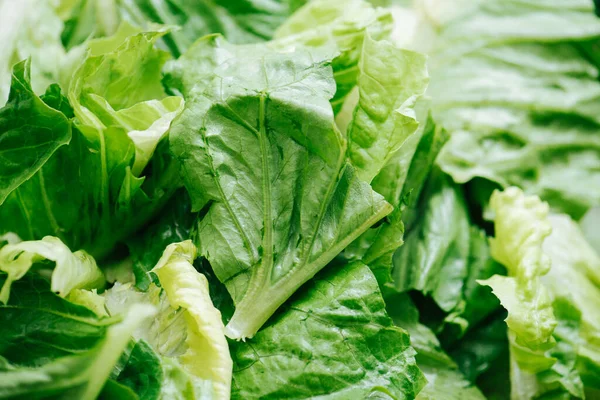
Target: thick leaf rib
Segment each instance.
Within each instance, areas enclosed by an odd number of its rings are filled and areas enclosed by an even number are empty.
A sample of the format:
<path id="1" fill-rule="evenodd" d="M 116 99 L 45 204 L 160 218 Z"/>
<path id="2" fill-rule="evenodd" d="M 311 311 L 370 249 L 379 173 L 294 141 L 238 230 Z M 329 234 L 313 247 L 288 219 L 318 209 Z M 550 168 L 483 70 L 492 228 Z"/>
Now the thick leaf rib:
<path id="1" fill-rule="evenodd" d="M 366 183 L 359 180 L 351 166 L 346 164 L 346 142 L 335 126 L 330 101 L 335 89 L 330 65 L 306 52 L 280 53 L 263 46 L 231 46 L 215 36 L 202 40 L 171 68 L 176 76 L 167 77 L 167 81 L 179 83 L 187 97 L 186 109 L 174 123 L 171 138 L 172 149 L 182 162 L 185 180 L 196 210 L 205 209 L 206 213 L 198 225 L 198 246 L 201 254 L 209 260 L 219 280 L 225 283 L 236 304 L 236 312 L 228 326 L 228 334 L 236 339 L 251 336 L 296 289 L 320 270 L 349 243 L 390 211 L 392 207 Z M 213 67 L 209 73 L 197 69 L 200 65 Z"/>

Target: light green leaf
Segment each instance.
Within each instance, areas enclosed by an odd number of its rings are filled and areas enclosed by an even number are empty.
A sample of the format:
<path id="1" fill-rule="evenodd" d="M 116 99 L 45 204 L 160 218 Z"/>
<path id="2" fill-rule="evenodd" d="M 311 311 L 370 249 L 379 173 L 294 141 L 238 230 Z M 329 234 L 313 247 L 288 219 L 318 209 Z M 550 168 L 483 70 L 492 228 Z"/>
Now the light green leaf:
<path id="1" fill-rule="evenodd" d="M 460 184 L 479 176 L 506 187 L 515 185 L 548 201 L 552 208 L 580 218 L 588 208 L 600 204 L 600 174 L 596 167 L 600 159 L 600 140 L 596 133 L 600 125 L 596 110 L 600 105 L 600 86 L 596 64 L 580 50 L 600 39 L 600 30 L 593 3 L 587 0 L 561 1 L 512 0 L 502 1 L 484 0 L 469 2 L 456 0 L 423 2 L 423 9 L 438 35 L 432 43 L 430 95 L 435 119 L 452 133 L 451 139 L 440 155 L 439 165 Z"/>
<path id="2" fill-rule="evenodd" d="M 335 89 L 330 67 L 307 52 L 280 53 L 261 46 L 232 46 L 215 37 L 206 37 L 177 62 L 174 69 L 180 74 L 186 96 L 186 108 L 173 125 L 170 138 L 173 152 L 182 162 L 186 186 L 191 196 L 194 210 L 199 210 L 210 200 L 205 216 L 198 224 L 198 246 L 200 254 L 208 259 L 220 281 L 226 285 L 236 305 L 236 310 L 227 327 L 228 336 L 239 339 L 253 336 L 272 314 L 299 287 L 313 276 L 365 230 L 391 211 L 391 206 L 366 183 L 357 178 L 353 168 L 346 163 L 346 142 L 335 126 L 329 101 Z"/>
<path id="3" fill-rule="evenodd" d="M 354 166 L 360 179 L 371 182 L 410 136 L 414 134 L 418 127 L 414 106 L 417 99 L 424 93 L 429 79 L 425 63 L 427 57 L 418 53 L 398 48 L 388 42 L 374 40 L 367 34 L 363 41 L 363 45 L 358 66 L 360 73 L 358 77 L 359 102 L 353 114 L 353 119 L 348 127 L 349 157 Z"/>
<path id="4" fill-rule="evenodd" d="M 25 60 L 14 65 L 8 101 L 4 107 L 0 109 L 0 206 L 4 202 L 8 195 L 37 172 L 59 147 L 69 143 L 71 136 L 71 126 L 66 117 L 60 112 L 47 105 L 33 92 L 30 75 L 30 60 Z"/>
<path id="5" fill-rule="evenodd" d="M 490 249 L 492 257 L 507 267 L 508 277 L 496 275 L 480 283 L 492 287 L 494 293 L 508 311 L 507 324 L 515 336 L 517 344 L 534 352 L 544 351 L 553 346 L 552 333 L 557 323 L 552 310 L 552 298 L 539 278 L 550 271 L 550 259 L 542 252 L 542 243 L 552 230 L 548 219 L 548 205 L 535 196 L 527 196 L 518 188 L 512 187 L 502 192 L 494 191 L 490 201 L 490 206 L 494 213 L 495 238 L 490 239 Z M 532 354 L 530 359 L 525 358 L 517 360 L 524 368 L 534 371 L 548 367 L 553 362 L 536 364 Z"/>
<path id="6" fill-rule="evenodd" d="M 26 240 L 36 240 L 48 235 L 58 237 L 71 248 L 83 248 L 95 257 L 103 258 L 110 254 L 115 245 L 143 225 L 158 211 L 181 184 L 178 165 L 171 157 L 165 135 L 170 123 L 182 105 L 182 99 L 165 97 L 161 82 L 161 69 L 167 54 L 154 48 L 153 43 L 167 31 L 136 33 L 126 37 L 130 29 L 124 26 L 115 37 L 91 42 L 88 56 L 82 60 L 69 87 L 69 101 L 55 89 L 42 97 L 66 113 L 76 117 L 71 142 L 68 146 L 62 146 L 29 181 L 22 183 L 0 208 L 0 217 L 3 222 L 0 232 L 13 231 Z M 129 138 L 130 132 L 136 140 Z"/>
<path id="7" fill-rule="evenodd" d="M 48 236 L 38 241 L 26 241 L 14 244 L 8 244 L 0 249 L 0 270 L 9 274 L 0 292 L 0 301 L 6 305 L 10 295 L 11 283 L 22 278 L 34 264 L 44 260 L 54 261 L 55 265 L 52 275 L 51 290 L 65 298 L 73 289 L 91 289 L 102 288 L 105 282 L 103 273 L 97 266 L 95 260 L 83 250 L 73 252 L 61 241 L 57 238 Z"/>
<path id="8" fill-rule="evenodd" d="M 190 385 L 197 386 L 199 380 L 210 383 L 200 385 L 206 389 L 202 395 L 217 399 L 228 399 L 230 391 L 232 364 L 222 322 L 220 313 L 213 305 L 209 295 L 207 279 L 191 265 L 196 255 L 196 248 L 190 240 L 169 245 L 152 271 L 157 275 L 162 289 L 152 283 L 147 292 L 139 292 L 129 284 L 123 285 L 117 284 L 105 294 L 107 307 L 112 315 L 119 315 L 133 303 L 151 304 L 159 309 L 155 319 L 139 327 L 134 333 L 135 339 L 144 339 L 162 359 L 173 359 L 171 363 L 179 364 L 190 377 L 185 379 L 186 383 L 182 383 L 183 375 L 179 384 L 164 382 L 165 385 Z M 184 374 L 172 370 L 172 374 Z"/>
<path id="9" fill-rule="evenodd" d="M 32 64 L 31 75 L 32 75 L 30 91 L 36 94 L 42 94 L 49 85 L 56 82 L 63 67 L 63 60 L 66 52 L 62 46 L 60 37 L 63 26 L 61 19 L 57 16 L 50 1 L 23 0 L 18 2 L 10 1 L 0 1 L 0 55 L 0 105 L 4 104 L 7 100 L 11 83 L 11 71 L 15 64 L 25 59 L 32 59 Z"/>
<path id="10" fill-rule="evenodd" d="M 232 399 L 262 398 L 266 399 L 295 398 L 351 399 L 378 398 L 413 399 L 425 382 L 415 363 L 413 350 L 406 332 L 394 326 L 388 316 L 375 278 L 367 266 L 359 263 L 326 269 L 306 286 L 254 337 L 245 342 L 231 342 L 234 367 Z"/>
<path id="11" fill-rule="evenodd" d="M 310 2 L 300 9 L 289 18 L 277 29 L 272 46 L 279 48 L 303 46 L 328 49 L 330 53 L 337 53 L 332 62 L 332 66 L 337 87 L 331 103 L 336 113 L 341 110 L 344 100 L 356 84 L 359 76 L 359 70 L 358 65 L 363 47 L 363 40 L 369 33 L 374 40 L 386 39 L 391 31 L 393 21 L 390 12 L 383 8 L 376 8 L 364 0 L 316 0 Z"/>

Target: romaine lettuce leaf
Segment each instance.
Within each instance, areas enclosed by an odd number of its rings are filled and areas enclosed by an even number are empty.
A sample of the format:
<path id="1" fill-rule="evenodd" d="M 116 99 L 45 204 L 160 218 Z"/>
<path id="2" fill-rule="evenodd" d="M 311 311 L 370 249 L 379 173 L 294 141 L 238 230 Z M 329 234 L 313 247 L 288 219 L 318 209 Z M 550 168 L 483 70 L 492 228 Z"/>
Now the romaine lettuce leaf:
<path id="1" fill-rule="evenodd" d="M 418 127 L 414 106 L 417 100 L 424 92 L 429 80 L 425 63 L 426 57 L 419 53 L 401 49 L 386 41 L 375 41 L 367 34 L 363 40 L 362 48 L 358 65 L 359 73 L 357 80 L 359 99 L 347 132 L 349 144 L 348 153 L 360 179 L 371 182 L 405 142 L 407 138 L 415 133 Z"/>
<path id="2" fill-rule="evenodd" d="M 375 8 L 368 2 L 364 0 L 315 0 L 309 2 L 286 20 L 275 32 L 274 40 L 271 45 L 280 48 L 303 46 L 319 48 L 328 48 L 330 52 L 338 54 L 333 58 L 332 64 L 336 85 L 336 90 L 331 102 L 335 113 L 340 111 L 346 97 L 356 85 L 360 73 L 358 65 L 363 49 L 363 42 L 366 36 L 370 35 L 374 40 L 386 39 L 391 32 L 393 21 L 390 12 L 383 8 Z"/>
<path id="3" fill-rule="evenodd" d="M 21 278 L 29 271 L 33 264 L 46 260 L 53 261 L 55 266 L 52 272 L 51 285 L 51 291 L 65 298 L 75 289 L 94 289 L 103 288 L 105 281 L 103 274 L 92 257 L 84 251 L 71 252 L 67 246 L 57 238 L 48 236 L 38 241 L 28 241 L 12 244 L 8 244 L 0 248 L 0 271 L 7 272 L 7 277 L 0 291 L 0 302 L 6 304 L 9 299 L 11 286 L 13 282 Z"/>
<path id="4" fill-rule="evenodd" d="M 392 207 L 366 183 L 359 180 L 353 168 L 346 161 L 346 140 L 336 128 L 329 100 L 333 94 L 335 83 L 328 63 L 305 51 L 279 53 L 263 45 L 233 46 L 216 37 L 207 37 L 200 41 L 172 66 L 169 82 L 177 82 L 186 96 L 186 108 L 173 125 L 170 137 L 173 152 L 182 161 L 184 179 L 195 210 L 204 208 L 205 214 L 198 226 L 198 245 L 200 254 L 210 262 L 217 276 L 227 287 L 236 305 L 236 310 L 227 327 L 228 336 L 239 339 L 252 336 L 287 298 L 369 227 L 391 211 Z"/>
<path id="5" fill-rule="evenodd" d="M 31 63 L 29 59 L 15 64 L 13 70 L 8 101 L 4 107 L 0 108 L 0 170 L 0 206 L 4 202 L 8 195 L 36 173 L 58 148 L 68 143 L 71 138 L 71 126 L 66 116 L 40 99 L 34 92 L 32 88 L 30 74 Z"/>
<path id="6" fill-rule="evenodd" d="M 168 54 L 154 49 L 153 44 L 165 31 L 135 33 L 130 36 L 126 35 L 131 29 L 124 25 L 114 37 L 90 43 L 88 53 L 77 70 L 69 87 L 69 102 L 55 90 L 48 95 L 48 101 L 61 107 L 64 112 L 74 114 L 75 122 L 70 144 L 59 148 L 33 177 L 19 186 L 18 191 L 11 194 L 0 208 L 0 217 L 3 221 L 1 232 L 14 232 L 26 240 L 40 239 L 47 235 L 56 236 L 72 248 L 83 248 L 95 257 L 106 257 L 116 244 L 145 223 L 168 199 L 181 184 L 178 175 L 178 166 L 170 155 L 165 137 L 171 121 L 183 107 L 183 99 L 175 97 L 166 97 L 160 83 L 161 75 L 160 70 Z"/>
<path id="7" fill-rule="evenodd" d="M 191 238 L 191 230 L 197 218 L 197 213 L 191 213 L 191 201 L 186 191 L 182 188 L 177 191 L 162 210 L 160 215 L 141 231 L 126 241 L 132 260 L 132 270 L 135 277 L 135 286 L 139 289 L 144 291 L 148 289 L 153 279 L 151 271 L 160 259 L 165 248 L 172 243 L 182 242 Z"/>
<path id="8" fill-rule="evenodd" d="M 243 342 L 231 342 L 234 367 L 232 399 L 246 399 L 261 398 L 268 399 L 316 397 L 326 399 L 389 398 L 396 399 L 413 399 L 425 383 L 423 376 L 415 364 L 414 349 L 410 346 L 408 334 L 403 330 L 394 326 L 388 316 L 375 278 L 369 268 L 359 262 L 339 267 L 329 267 L 303 288 L 253 338 Z"/>
<path id="9" fill-rule="evenodd" d="M 12 285 L 19 296 L 12 296 L 7 306 L 0 306 L 0 355 L 2 362 L 0 369 L 0 398 L 75 398 L 85 400 L 95 400 L 129 342 L 131 334 L 139 324 L 153 314 L 152 306 L 134 305 L 121 319 L 109 318 L 100 318 L 92 311 L 61 298 L 51 292 L 48 282 L 32 273 Z"/>
<path id="10" fill-rule="evenodd" d="M 565 1 L 509 0 L 504 1 L 482 0 L 468 2 L 458 1 L 421 1 L 422 9 L 438 35 L 432 43 L 431 82 L 429 91 L 436 120 L 452 132 L 451 139 L 440 155 L 439 165 L 458 182 L 464 183 L 476 177 L 483 177 L 505 187 L 515 185 L 548 201 L 553 209 L 568 213 L 578 220 L 590 206 L 600 204 L 600 174 L 596 167 L 600 161 L 600 140 L 596 133 L 600 124 L 596 110 L 600 104 L 600 86 L 597 66 L 582 51 L 600 38 L 600 29 L 592 1 L 583 0 Z"/>
<path id="11" fill-rule="evenodd" d="M 144 27 L 149 21 L 167 25 L 177 25 L 181 28 L 168 34 L 164 39 L 165 44 L 175 57 L 179 57 L 199 38 L 207 34 L 216 33 L 222 34 L 232 43 L 240 44 L 258 42 L 271 39 L 276 29 L 292 12 L 303 4 L 307 0 L 270 0 L 266 1 L 250 0 L 239 0 L 235 1 L 221 0 L 123 0 L 119 2 L 118 8 L 121 18 Z"/>
<path id="12" fill-rule="evenodd" d="M 105 294 L 107 308 L 112 315 L 119 315 L 129 308 L 132 303 L 150 304 L 159 309 L 155 319 L 140 326 L 133 334 L 134 338 L 145 340 L 168 366 L 164 376 L 181 375 L 178 383 L 171 379 L 160 384 L 165 390 L 163 397 L 173 389 L 171 385 L 198 386 L 204 390 L 194 396 L 221 399 L 228 399 L 230 391 L 232 363 L 219 311 L 213 305 L 209 296 L 207 279 L 197 272 L 191 264 L 196 256 L 196 249 L 190 240 L 169 245 L 152 271 L 157 275 L 160 287 L 152 283 L 146 292 L 137 291 L 131 284 L 117 284 Z M 177 373 L 178 364 L 182 370 Z"/>
<path id="13" fill-rule="evenodd" d="M 565 396 L 584 397 L 584 390 L 581 377 L 577 368 L 579 347 L 584 334 L 580 336 L 581 312 L 570 300 L 572 295 L 557 291 L 556 285 L 565 285 L 565 276 L 560 283 L 544 277 L 555 268 L 555 274 L 560 274 L 562 261 L 558 257 L 555 264 L 542 245 L 553 229 L 548 216 L 549 205 L 535 196 L 527 196 L 519 189 L 512 187 L 502 192 L 493 192 L 489 207 L 494 211 L 495 237 L 489 241 L 492 256 L 507 267 L 509 277 L 496 275 L 479 283 L 490 286 L 508 312 L 506 322 L 509 328 L 511 392 L 512 398 L 536 398 L 542 396 Z M 554 288 L 546 282 L 555 282 Z"/>
<path id="14" fill-rule="evenodd" d="M 21 1 L 0 1 L 0 106 L 5 103 L 9 95 L 11 71 L 15 64 L 25 59 L 31 59 L 33 65 L 31 71 L 32 78 L 31 83 L 33 93 L 42 94 L 49 85 L 57 81 L 64 66 L 65 51 L 61 44 L 60 34 L 63 28 L 63 23 L 53 8 L 53 2 L 47 1 L 25 0 Z"/>
<path id="15" fill-rule="evenodd" d="M 347 132 L 349 144 L 348 152 L 350 160 L 364 180 L 369 181 L 374 190 L 382 195 L 396 208 L 381 224 L 368 230 L 344 250 L 344 258 L 353 261 L 362 261 L 372 269 L 381 285 L 391 281 L 392 254 L 402 245 L 404 229 L 402 210 L 406 195 L 412 190 L 416 192 L 421 188 L 413 187 L 423 183 L 419 178 L 427 175 L 443 141 L 431 120 L 417 133 L 418 125 L 414 104 L 424 91 L 428 81 L 425 59 L 423 55 L 398 48 L 386 41 L 375 41 L 367 34 L 364 40 L 358 67 L 360 71 L 357 84 L 358 90 L 358 102 L 346 127 L 342 127 L 340 113 L 336 119 L 337 124 Z M 409 168 L 413 168 L 410 181 L 405 187 L 405 181 L 409 175 Z"/>
<path id="16" fill-rule="evenodd" d="M 451 400 L 481 400 L 486 399 L 477 388 L 462 375 L 457 366 L 452 360 L 441 348 L 439 341 L 431 330 L 419 322 L 419 312 L 407 294 L 396 294 L 386 300 L 386 307 L 395 325 L 407 330 L 410 335 L 410 342 L 417 352 L 416 357 L 417 364 L 427 379 L 427 383 L 415 399 L 422 400 L 436 400 L 441 398 Z"/>

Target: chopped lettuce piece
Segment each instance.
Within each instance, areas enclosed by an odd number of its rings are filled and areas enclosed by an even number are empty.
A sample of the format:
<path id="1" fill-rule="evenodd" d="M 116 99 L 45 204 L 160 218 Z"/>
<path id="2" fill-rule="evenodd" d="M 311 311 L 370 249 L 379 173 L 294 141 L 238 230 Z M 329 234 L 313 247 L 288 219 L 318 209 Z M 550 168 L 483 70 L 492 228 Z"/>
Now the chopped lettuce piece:
<path id="1" fill-rule="evenodd" d="M 46 398 L 50 396 L 88 400 L 96 399 L 129 342 L 131 333 L 145 320 L 153 314 L 153 307 L 146 305 L 135 305 L 121 318 L 100 318 L 92 311 L 61 298 L 50 291 L 50 286 L 44 279 L 33 274 L 29 274 L 12 285 L 19 295 L 11 297 L 7 306 L 0 306 L 0 332 L 2 339 L 0 354 L 2 361 L 0 368 L 0 398 Z M 24 325 L 29 329 L 23 330 Z"/>
<path id="2" fill-rule="evenodd" d="M 332 62 L 332 66 L 336 84 L 336 90 L 331 102 L 335 113 L 340 111 L 347 96 L 356 85 L 360 74 L 358 65 L 363 49 L 363 40 L 369 35 L 376 40 L 384 39 L 388 37 L 391 31 L 393 21 L 390 13 L 387 9 L 373 7 L 370 3 L 364 0 L 315 0 L 309 2 L 290 17 L 279 27 L 275 33 L 274 47 L 293 48 L 297 46 L 303 46 L 328 49 L 332 53 L 337 53 Z"/>
<path id="3" fill-rule="evenodd" d="M 1 232 L 16 232 L 22 239 L 33 240 L 49 235 L 56 236 L 72 248 L 83 248 L 97 258 L 107 257 L 116 244 L 142 225 L 158 211 L 181 184 L 178 175 L 178 166 L 171 157 L 165 135 L 172 119 L 182 110 L 183 100 L 178 97 L 166 97 L 162 88 L 160 71 L 167 55 L 153 47 L 154 43 L 165 31 L 135 33 L 129 36 L 124 34 L 128 28 L 124 26 L 114 37 L 90 44 L 88 53 L 77 70 L 69 87 L 68 100 L 55 91 L 48 94 L 48 101 L 76 116 L 70 144 L 59 148 L 31 178 L 20 185 L 0 208 L 0 217 L 3 221 Z"/>
<path id="4" fill-rule="evenodd" d="M 419 322 L 419 311 L 407 294 L 398 294 L 386 299 L 386 307 L 395 324 L 409 332 L 411 344 L 417 352 L 416 358 L 417 364 L 425 376 L 427 383 L 423 389 L 417 394 L 416 399 L 423 400 L 436 400 L 441 398 L 451 400 L 481 400 L 486 399 L 477 388 L 463 376 L 457 366 L 447 354 L 442 350 L 439 342 L 434 333 Z"/>

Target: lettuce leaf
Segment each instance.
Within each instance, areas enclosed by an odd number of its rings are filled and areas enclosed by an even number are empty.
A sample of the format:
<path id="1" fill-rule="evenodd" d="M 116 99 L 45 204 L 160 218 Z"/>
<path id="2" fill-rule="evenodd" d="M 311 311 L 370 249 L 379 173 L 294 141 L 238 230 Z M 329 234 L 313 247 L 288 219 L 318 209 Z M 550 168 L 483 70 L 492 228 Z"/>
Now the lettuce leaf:
<path id="1" fill-rule="evenodd" d="M 596 112 L 600 99 L 597 64 L 584 53 L 600 36 L 600 27 L 591 1 L 579 0 L 565 2 L 526 0 L 511 0 L 505 1 L 481 0 L 464 5 L 462 1 L 444 1 L 422 2 L 426 20 L 432 21 L 433 28 L 438 34 L 431 45 L 432 51 L 430 95 L 435 119 L 452 132 L 451 139 L 440 155 L 439 165 L 460 184 L 480 176 L 504 187 L 515 185 L 548 201 L 552 208 L 569 214 L 578 220 L 589 207 L 600 203 L 600 175 L 596 167 L 600 158 L 600 142 L 596 134 L 600 121 Z"/>
<path id="2" fill-rule="evenodd" d="M 546 275 L 555 268 L 561 269 L 544 251 L 543 244 L 553 229 L 548 217 L 548 205 L 535 196 L 527 196 L 519 189 L 512 187 L 503 192 L 495 191 L 490 201 L 490 205 L 495 214 L 495 238 L 490 240 L 491 255 L 507 267 L 509 277 L 496 275 L 479 283 L 490 286 L 508 312 L 507 323 L 509 330 L 511 396 L 515 398 L 533 398 L 539 396 L 567 396 L 584 397 L 584 388 L 577 366 L 581 312 L 563 294 L 547 284 Z"/>
<path id="3" fill-rule="evenodd" d="M 419 322 L 419 311 L 407 294 L 397 294 L 386 299 L 386 307 L 395 325 L 407 330 L 410 335 L 411 344 L 417 352 L 416 358 L 417 364 L 427 379 L 427 383 L 415 399 L 426 400 L 434 400 L 442 398 L 452 400 L 468 399 L 481 400 L 486 399 L 477 388 L 463 376 L 457 366 L 441 348 L 439 341 L 431 330 Z"/>
<path id="4" fill-rule="evenodd" d="M 408 334 L 403 330 L 394 326 L 388 316 L 375 278 L 367 266 L 359 262 L 339 267 L 331 267 L 322 272 L 309 284 L 302 288 L 253 338 L 243 342 L 231 342 L 234 367 L 232 399 L 263 398 L 267 399 L 316 397 L 329 399 L 374 398 L 413 399 L 426 381 L 415 364 L 414 349 L 410 346 Z"/>
<path id="5" fill-rule="evenodd" d="M 186 108 L 173 125 L 170 138 L 173 152 L 182 162 L 184 179 L 195 211 L 204 208 L 205 214 L 198 226 L 198 246 L 200 254 L 210 262 L 216 275 L 227 287 L 236 305 L 236 310 L 227 327 L 228 336 L 239 339 L 252 336 L 287 298 L 369 227 L 391 211 L 391 206 L 366 183 L 360 181 L 346 159 L 346 140 L 336 128 L 329 100 L 333 94 L 335 85 L 330 67 L 309 52 L 280 53 L 263 46 L 233 46 L 216 37 L 207 37 L 200 41 L 172 66 L 169 82 L 177 82 L 186 96 Z"/>
<path id="6" fill-rule="evenodd" d="M 56 90 L 48 94 L 48 101 L 75 117 L 70 145 L 61 147 L 46 162 L 38 172 L 18 187 L 0 208 L 0 217 L 3 221 L 1 232 L 14 232 L 26 240 L 35 240 L 47 236 L 56 236 L 71 248 L 83 248 L 97 258 L 106 257 L 118 242 L 124 239 L 154 215 L 181 184 L 178 178 L 178 166 L 171 157 L 165 136 L 172 120 L 183 107 L 183 99 L 175 97 L 166 97 L 160 83 L 161 75 L 160 71 L 167 54 L 154 48 L 154 43 L 165 31 L 135 33 L 129 36 L 130 28 L 123 26 L 114 37 L 90 43 L 88 53 L 77 70 L 69 87 L 68 101 Z"/>
<path id="7" fill-rule="evenodd" d="M 191 263 L 196 256 L 196 249 L 190 240 L 169 245 L 152 271 L 157 275 L 160 287 L 152 283 L 146 292 L 137 291 L 131 284 L 117 284 L 105 294 L 107 308 L 112 315 L 119 315 L 128 309 L 132 303 L 150 304 L 157 308 L 158 312 L 155 319 L 140 326 L 132 335 L 138 340 L 145 340 L 166 366 L 163 370 L 163 380 L 159 385 L 164 396 L 172 391 L 174 386 L 180 386 L 196 388 L 195 396 L 219 399 L 228 399 L 230 391 L 232 363 L 219 311 L 214 307 L 209 296 L 207 279 L 195 270 Z"/>
<path id="8" fill-rule="evenodd" d="M 276 31 L 272 45 L 279 48 L 285 48 L 302 46 L 326 49 L 331 53 L 336 53 L 332 61 L 332 66 L 336 84 L 336 91 L 331 101 L 335 114 L 340 111 L 347 96 L 356 85 L 360 74 L 358 65 L 363 49 L 363 41 L 369 34 L 375 41 L 387 38 L 391 32 L 393 20 L 388 10 L 374 7 L 368 2 L 364 0 L 316 0 L 309 2 L 286 20 Z"/>
<path id="9" fill-rule="evenodd" d="M 0 333 L 2 337 L 0 352 L 2 363 L 0 370 L 0 398 L 45 398 L 49 396 L 60 398 L 96 399 L 129 342 L 131 334 L 141 322 L 152 315 L 153 310 L 151 306 L 135 305 L 121 319 L 101 318 L 84 307 L 73 304 L 52 293 L 48 284 L 44 279 L 30 273 L 12 286 L 19 295 L 11 297 L 7 306 L 0 306 Z M 29 329 L 23 330 L 24 325 Z"/>
<path id="10" fill-rule="evenodd" d="M 189 1 L 177 0 L 161 1 L 137 0 L 125 0 L 120 2 L 118 7 L 121 18 L 144 27 L 149 21 L 156 23 L 168 25 L 177 25 L 182 28 L 171 32 L 163 39 L 166 45 L 174 56 L 178 57 L 186 51 L 198 38 L 211 33 L 220 33 L 231 42 L 239 44 L 261 42 L 272 38 L 276 29 L 292 12 L 303 4 L 306 0 L 271 0 L 267 1 L 247 0 L 236 1 L 218 0 L 195 0 Z"/>
<path id="11" fill-rule="evenodd" d="M 2 156 L 0 160 L 0 206 L 4 202 L 8 195 L 36 173 L 58 148 L 69 143 L 71 136 L 71 127 L 67 118 L 59 111 L 54 109 L 37 96 L 32 89 L 30 74 L 31 64 L 29 59 L 16 64 L 13 69 L 9 96 L 6 105 L 0 109 L 0 152 Z"/>
<path id="12" fill-rule="evenodd" d="M 56 82 L 65 66 L 65 50 L 62 46 L 60 36 L 64 24 L 54 10 L 52 2 L 46 1 L 24 0 L 17 2 L 0 2 L 0 50 L 0 104 L 4 104 L 9 96 L 11 71 L 16 63 L 26 59 L 32 60 L 30 91 L 36 94 L 42 94 L 47 87 Z"/>
<path id="13" fill-rule="evenodd" d="M 52 272 L 51 285 L 51 291 L 65 297 L 76 289 L 94 289 L 103 288 L 105 281 L 102 271 L 98 268 L 94 259 L 84 251 L 71 252 L 65 244 L 55 237 L 45 237 L 40 241 L 28 241 L 12 244 L 8 244 L 0 248 L 0 271 L 7 272 L 7 278 L 0 291 L 0 302 L 6 304 L 10 295 L 11 284 L 22 277 L 29 271 L 33 264 L 45 260 L 53 261 L 55 266 Z"/>

